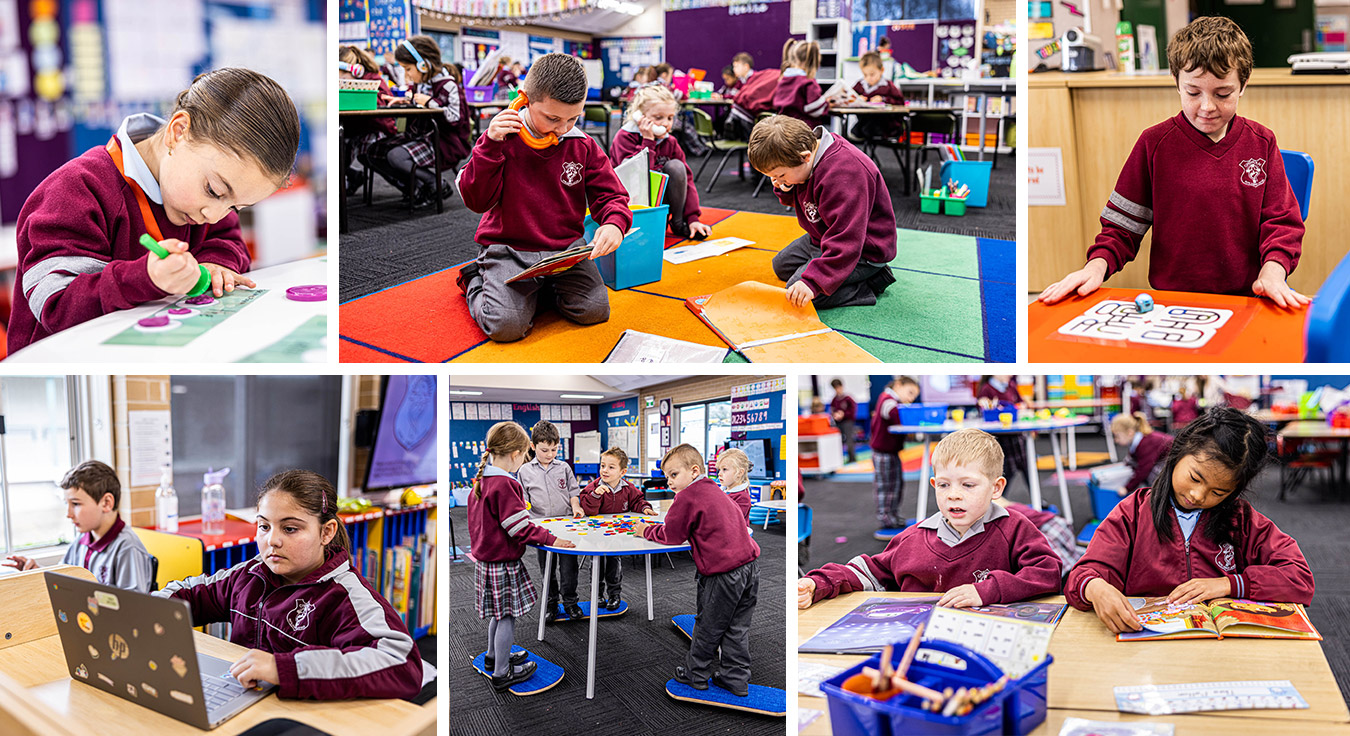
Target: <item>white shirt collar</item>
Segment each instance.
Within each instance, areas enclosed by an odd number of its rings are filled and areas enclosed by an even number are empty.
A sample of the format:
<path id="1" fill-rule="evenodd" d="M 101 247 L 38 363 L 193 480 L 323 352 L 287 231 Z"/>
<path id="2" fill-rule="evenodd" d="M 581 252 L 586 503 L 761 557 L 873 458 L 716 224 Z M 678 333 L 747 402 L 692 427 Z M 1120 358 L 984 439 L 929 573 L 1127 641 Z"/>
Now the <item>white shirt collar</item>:
<path id="1" fill-rule="evenodd" d="M 514 475 L 494 465 L 489 464 L 484 468 L 483 477 L 500 476 L 511 477 L 513 479 Z"/>
<path id="2" fill-rule="evenodd" d="M 823 126 L 817 126 L 813 131 L 819 141 L 811 161 L 811 170 L 813 174 L 816 165 L 825 152 L 833 143 L 833 135 Z"/>
<path id="3" fill-rule="evenodd" d="M 1008 388 L 1009 382 L 997 378 L 991 377 L 988 382 L 991 387 L 993 387 L 996 391 L 1003 392 Z"/>
<path id="4" fill-rule="evenodd" d="M 157 204 L 163 205 L 162 196 L 159 185 L 135 146 L 135 142 L 143 140 L 150 134 L 166 124 L 165 120 L 147 113 L 138 113 L 124 119 L 116 134 L 120 143 L 126 175 L 138 184 L 149 199 Z"/>
<path id="5" fill-rule="evenodd" d="M 805 76 L 806 74 L 805 70 L 794 67 L 790 67 L 783 71 L 780 76 L 784 78 L 800 76 Z"/>
<path id="6" fill-rule="evenodd" d="M 1141 432 L 1135 432 L 1135 433 L 1130 444 L 1129 450 L 1132 454 L 1141 442 L 1143 436 Z"/>
<path id="7" fill-rule="evenodd" d="M 864 93 L 870 93 L 880 88 L 884 82 L 884 79 L 879 79 L 875 85 L 868 85 L 864 80 L 860 80 Z"/>
<path id="8" fill-rule="evenodd" d="M 736 493 L 747 490 L 751 484 L 748 481 L 746 482 L 731 488 L 725 489 L 725 493 L 730 494 Z"/>
<path id="9" fill-rule="evenodd" d="M 953 547 L 984 532 L 986 523 L 1004 517 L 1009 516 L 1009 512 L 1001 506 L 991 502 L 990 507 L 985 514 L 967 529 L 964 535 L 958 535 L 955 530 L 940 512 L 935 513 L 916 526 L 936 531 L 939 540 L 948 546 Z"/>

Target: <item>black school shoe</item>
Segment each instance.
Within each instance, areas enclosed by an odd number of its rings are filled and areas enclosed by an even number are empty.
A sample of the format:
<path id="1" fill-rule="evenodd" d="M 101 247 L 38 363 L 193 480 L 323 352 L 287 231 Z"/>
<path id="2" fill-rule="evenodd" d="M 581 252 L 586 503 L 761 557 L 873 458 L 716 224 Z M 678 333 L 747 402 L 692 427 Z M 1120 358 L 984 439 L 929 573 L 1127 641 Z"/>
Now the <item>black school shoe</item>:
<path id="1" fill-rule="evenodd" d="M 868 279 L 867 283 L 869 287 L 875 295 L 879 296 L 892 284 L 896 282 L 896 278 L 893 273 L 889 265 L 884 265 L 878 272 Z"/>
<path id="2" fill-rule="evenodd" d="M 603 608 L 607 610 L 614 610 L 619 608 L 622 603 L 621 596 L 618 591 L 610 591 L 603 602 Z"/>
<path id="3" fill-rule="evenodd" d="M 564 611 L 571 620 L 581 620 L 587 617 L 585 613 L 576 602 L 564 604 Z"/>
<path id="4" fill-rule="evenodd" d="M 491 679 L 493 689 L 497 692 L 505 692 L 512 686 L 530 679 L 538 668 L 535 662 L 527 662 L 518 669 L 512 667 L 511 671 L 500 677 L 494 675 Z"/>
<path id="5" fill-rule="evenodd" d="M 721 676 L 720 671 L 713 673 L 711 678 L 711 682 L 718 687 L 729 692 L 738 697 L 748 697 L 748 686 L 742 686 L 739 688 L 735 688 L 726 683 Z"/>
<path id="6" fill-rule="evenodd" d="M 682 666 L 677 666 L 673 679 L 677 682 L 688 686 L 696 690 L 705 691 L 708 689 L 708 680 L 694 680 L 686 669 Z"/>
<path id="7" fill-rule="evenodd" d="M 480 278 L 480 270 L 476 260 L 467 263 L 460 267 L 460 271 L 456 278 L 456 283 L 464 294 L 467 295 L 474 280 Z"/>
<path id="8" fill-rule="evenodd" d="M 517 652 L 512 652 L 509 659 L 509 665 L 513 668 L 526 662 L 529 656 L 529 652 L 524 650 Z M 485 656 L 484 663 L 484 670 L 490 674 L 495 668 L 495 657 Z"/>

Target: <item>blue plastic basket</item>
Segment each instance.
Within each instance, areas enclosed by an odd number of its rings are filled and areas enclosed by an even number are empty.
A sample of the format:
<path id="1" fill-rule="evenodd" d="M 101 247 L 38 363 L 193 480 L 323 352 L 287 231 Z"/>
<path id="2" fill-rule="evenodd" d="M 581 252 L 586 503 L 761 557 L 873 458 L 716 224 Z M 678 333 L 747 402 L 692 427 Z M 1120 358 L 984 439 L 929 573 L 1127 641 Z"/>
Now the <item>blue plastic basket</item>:
<path id="1" fill-rule="evenodd" d="M 913 734 L 929 734 L 947 736 L 974 736 L 999 733 L 1020 736 L 1028 733 L 1045 720 L 1049 666 L 1053 661 L 1052 655 L 1020 679 L 1009 682 L 1006 687 L 963 717 L 947 716 L 923 710 L 918 696 L 903 694 L 884 701 L 843 690 L 843 683 L 867 666 L 879 668 L 881 654 L 877 655 L 823 682 L 820 686 L 827 699 L 834 736 L 897 736 Z M 920 648 L 955 656 L 965 663 L 964 669 L 916 659 L 911 665 L 907 679 L 935 690 L 986 685 L 1002 677 L 1003 672 L 985 657 L 958 644 L 942 641 L 927 641 Z M 899 642 L 891 657 L 896 664 L 903 656 L 904 642 Z"/>
<path id="2" fill-rule="evenodd" d="M 900 423 L 904 425 L 940 425 L 945 422 L 949 404 L 945 403 L 917 403 L 919 404 L 900 405 L 899 410 Z"/>
<path id="3" fill-rule="evenodd" d="M 610 289 L 619 290 L 661 281 L 662 273 L 664 238 L 669 206 L 665 204 L 653 207 L 642 207 L 630 205 L 633 215 L 633 227 L 640 230 L 625 239 L 617 250 L 596 260 L 602 278 Z M 588 214 L 585 221 L 585 235 L 588 240 L 592 238 L 598 226 Z"/>
<path id="4" fill-rule="evenodd" d="M 1111 510 L 1123 500 L 1114 488 L 1102 488 L 1096 478 L 1090 477 L 1088 487 L 1090 494 L 1093 515 L 1096 520 L 1104 520 Z"/>
<path id="5" fill-rule="evenodd" d="M 996 422 L 1000 420 L 1000 413 L 1013 413 L 1016 419 L 1016 406 L 1009 402 L 1000 402 L 999 407 L 992 409 L 982 409 L 982 419 L 987 422 Z"/>
<path id="6" fill-rule="evenodd" d="M 986 161 L 947 161 L 942 164 L 940 171 L 940 180 L 943 185 L 954 179 L 970 188 L 970 192 L 965 201 L 968 207 L 986 207 L 990 184 L 990 178 L 992 162 Z"/>

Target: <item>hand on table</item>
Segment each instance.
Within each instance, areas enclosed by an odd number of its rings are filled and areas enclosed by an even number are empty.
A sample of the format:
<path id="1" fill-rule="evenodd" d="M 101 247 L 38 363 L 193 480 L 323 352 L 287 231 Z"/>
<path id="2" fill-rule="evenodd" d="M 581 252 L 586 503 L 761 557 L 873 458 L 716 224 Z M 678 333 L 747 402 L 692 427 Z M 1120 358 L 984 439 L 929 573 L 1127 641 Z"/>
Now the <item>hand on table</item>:
<path id="1" fill-rule="evenodd" d="M 432 99 L 430 95 L 418 93 L 414 93 L 412 99 L 414 104 L 420 107 L 425 107 L 430 100 Z"/>
<path id="2" fill-rule="evenodd" d="M 648 507 L 641 512 L 646 515 L 658 515 L 659 513 L 655 508 Z"/>
<path id="3" fill-rule="evenodd" d="M 1142 629 L 1142 625 L 1129 602 L 1121 592 L 1102 578 L 1095 578 L 1088 583 L 1084 592 L 1087 600 L 1093 604 L 1094 612 L 1112 633 L 1118 634 L 1127 631 L 1138 631 Z"/>
<path id="4" fill-rule="evenodd" d="M 247 277 L 221 265 L 210 263 L 201 263 L 211 276 L 211 290 L 215 297 L 220 297 L 227 292 L 231 292 L 238 286 L 256 288 L 256 283 Z"/>
<path id="5" fill-rule="evenodd" d="M 1293 309 L 1301 309 L 1311 303 L 1311 299 L 1289 287 L 1286 281 L 1287 273 L 1281 265 L 1273 261 L 1267 261 L 1262 267 L 1257 279 L 1252 286 L 1252 290 L 1256 295 L 1269 299 L 1282 307 Z"/>
<path id="6" fill-rule="evenodd" d="M 1225 576 L 1216 578 L 1193 578 L 1177 586 L 1168 596 L 1168 602 L 1176 604 L 1186 604 L 1229 596 L 1233 593 L 1230 581 Z"/>
<path id="7" fill-rule="evenodd" d="M 499 142 L 504 140 L 509 135 L 517 133 L 521 130 L 524 124 L 523 119 L 518 111 L 508 108 L 495 115 L 490 122 L 487 131 L 488 138 Z"/>
<path id="8" fill-rule="evenodd" d="M 152 252 L 147 255 L 147 272 L 153 284 L 162 290 L 171 294 L 185 294 L 195 286 L 199 278 L 199 264 L 195 257 L 188 251 L 188 242 L 170 238 L 159 242 L 169 253 L 168 257 L 161 258 Z"/>
<path id="9" fill-rule="evenodd" d="M 569 540 L 561 539 L 557 539 L 551 546 L 560 548 L 571 549 L 576 547 L 575 543 Z"/>
<path id="10" fill-rule="evenodd" d="M 33 559 L 25 557 L 21 555 L 11 555 L 0 564 L 1 565 L 11 567 L 19 571 L 33 570 L 39 567 Z"/>
<path id="11" fill-rule="evenodd" d="M 948 590 L 941 597 L 937 603 L 938 606 L 960 608 L 979 606 L 984 604 L 974 584 L 964 584 Z"/>
<path id="12" fill-rule="evenodd" d="M 815 581 L 808 577 L 803 577 L 798 580 L 797 587 L 797 604 L 799 609 L 804 609 L 808 608 L 813 604 L 814 594 L 817 586 Z"/>
<path id="13" fill-rule="evenodd" d="M 1076 293 L 1080 296 L 1087 296 L 1100 288 L 1105 279 L 1107 268 L 1107 262 L 1101 258 L 1094 258 L 1087 263 L 1084 268 L 1069 274 L 1059 281 L 1046 288 L 1039 297 L 1039 301 L 1048 304 L 1053 304 Z"/>
<path id="14" fill-rule="evenodd" d="M 598 227 L 592 241 L 593 249 L 589 258 L 593 260 L 613 252 L 619 247 L 623 240 L 624 233 L 616 226 L 608 223 Z"/>
<path id="15" fill-rule="evenodd" d="M 885 98 L 879 95 L 875 95 L 871 97 L 870 96 L 869 101 L 873 103 L 881 103 L 885 102 Z"/>
<path id="16" fill-rule="evenodd" d="M 804 307 L 813 299 L 815 295 L 811 288 L 803 281 L 798 281 L 786 289 L 786 298 L 790 303 L 799 308 Z"/>
<path id="17" fill-rule="evenodd" d="M 256 649 L 251 649 L 232 664 L 229 670 L 230 674 L 245 688 L 253 688 L 261 681 L 277 685 L 279 677 L 275 658 L 273 654 Z"/>

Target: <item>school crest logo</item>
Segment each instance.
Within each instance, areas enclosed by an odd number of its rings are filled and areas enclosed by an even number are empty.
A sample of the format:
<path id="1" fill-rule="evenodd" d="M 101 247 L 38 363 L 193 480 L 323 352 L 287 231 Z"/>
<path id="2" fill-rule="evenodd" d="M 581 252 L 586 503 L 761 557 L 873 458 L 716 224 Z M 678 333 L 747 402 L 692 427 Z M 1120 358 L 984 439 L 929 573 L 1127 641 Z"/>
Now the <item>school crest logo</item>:
<path id="1" fill-rule="evenodd" d="M 561 182 L 568 186 L 573 186 L 581 181 L 583 168 L 581 163 L 576 162 L 565 162 L 562 169 Z"/>
<path id="2" fill-rule="evenodd" d="M 986 580 L 990 575 L 991 572 L 988 568 L 983 570 L 978 570 L 973 573 L 974 579 L 976 583 L 982 582 Z"/>
<path id="3" fill-rule="evenodd" d="M 314 604 L 310 603 L 305 600 L 301 599 L 296 602 L 295 606 L 286 616 L 286 622 L 293 631 L 301 631 L 308 627 L 310 620 L 310 616 L 315 608 Z"/>
<path id="4" fill-rule="evenodd" d="M 803 210 L 808 220 L 813 223 L 819 222 L 819 218 L 817 206 L 811 202 L 805 202 L 803 205 Z"/>
<path id="5" fill-rule="evenodd" d="M 1228 543 L 1223 543 L 1215 557 L 1215 564 L 1222 570 L 1228 573 L 1233 573 L 1236 569 L 1234 548 Z"/>
<path id="6" fill-rule="evenodd" d="M 1266 172 L 1264 171 L 1265 161 L 1264 159 L 1251 158 L 1241 162 L 1240 165 L 1242 172 L 1240 180 L 1245 185 L 1253 187 L 1258 187 L 1264 184 L 1266 180 Z"/>
<path id="7" fill-rule="evenodd" d="M 566 490 L 567 485 L 565 477 L 557 479 L 557 485 L 560 490 Z"/>

